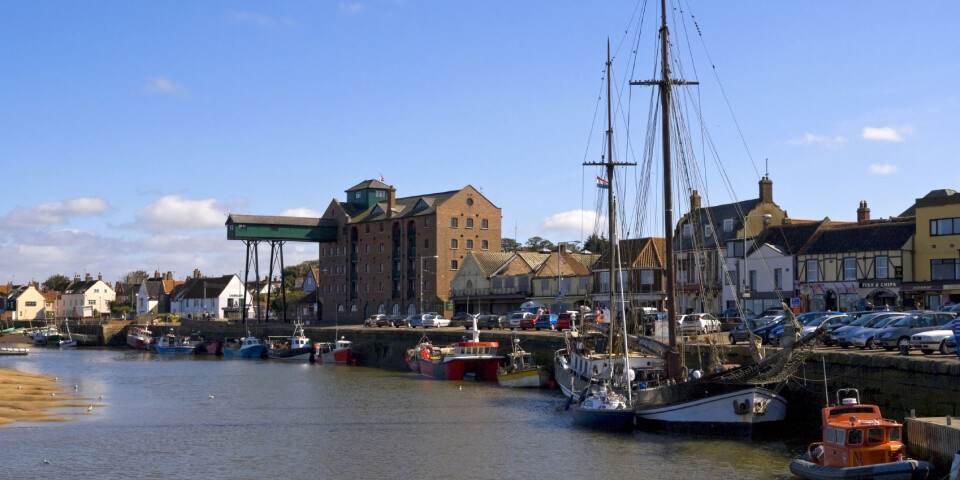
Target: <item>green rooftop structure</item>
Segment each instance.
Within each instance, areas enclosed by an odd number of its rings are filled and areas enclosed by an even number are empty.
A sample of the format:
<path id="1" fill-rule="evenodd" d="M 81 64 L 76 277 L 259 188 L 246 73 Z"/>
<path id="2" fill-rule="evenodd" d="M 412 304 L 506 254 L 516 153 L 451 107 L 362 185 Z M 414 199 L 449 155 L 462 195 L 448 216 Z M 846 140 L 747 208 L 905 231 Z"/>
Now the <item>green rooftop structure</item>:
<path id="1" fill-rule="evenodd" d="M 284 304 L 283 321 L 286 322 L 286 290 L 282 279 L 284 266 L 283 259 L 283 244 L 289 241 L 319 243 L 336 241 L 339 227 L 336 220 L 302 217 L 244 215 L 230 214 L 226 222 L 227 240 L 241 240 L 246 246 L 246 268 L 244 282 L 245 287 L 249 282 L 249 274 L 252 266 L 255 273 L 257 294 L 261 291 L 259 269 L 259 242 L 267 242 L 271 247 L 268 281 L 265 304 L 269 305 L 271 292 L 270 283 L 273 277 L 273 269 L 278 260 L 281 274 L 280 289 Z M 261 317 L 259 294 L 254 299 L 258 323 Z M 246 324 L 247 316 L 247 305 L 242 305 L 242 320 Z"/>

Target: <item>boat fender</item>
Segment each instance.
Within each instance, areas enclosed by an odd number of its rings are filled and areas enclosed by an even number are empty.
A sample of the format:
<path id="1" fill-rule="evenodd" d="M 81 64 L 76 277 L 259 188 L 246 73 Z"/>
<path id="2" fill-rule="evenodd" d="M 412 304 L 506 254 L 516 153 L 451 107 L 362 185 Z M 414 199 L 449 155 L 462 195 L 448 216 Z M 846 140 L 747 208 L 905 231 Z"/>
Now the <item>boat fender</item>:
<path id="1" fill-rule="evenodd" d="M 815 462 L 819 463 L 823 461 L 824 449 L 823 445 L 819 445 L 811 451 L 811 459 Z"/>

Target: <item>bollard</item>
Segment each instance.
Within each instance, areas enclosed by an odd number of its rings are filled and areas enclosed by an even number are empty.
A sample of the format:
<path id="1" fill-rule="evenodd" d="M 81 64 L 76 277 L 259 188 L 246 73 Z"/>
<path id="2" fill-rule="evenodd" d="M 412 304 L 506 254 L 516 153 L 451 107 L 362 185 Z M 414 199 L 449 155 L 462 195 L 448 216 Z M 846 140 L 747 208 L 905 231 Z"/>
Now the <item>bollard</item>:
<path id="1" fill-rule="evenodd" d="M 946 424 L 947 426 L 951 426 L 952 424 L 952 417 L 948 415 L 947 417 L 946 415 Z"/>
<path id="2" fill-rule="evenodd" d="M 915 409 L 910 409 L 910 418 L 916 418 L 916 416 Z"/>

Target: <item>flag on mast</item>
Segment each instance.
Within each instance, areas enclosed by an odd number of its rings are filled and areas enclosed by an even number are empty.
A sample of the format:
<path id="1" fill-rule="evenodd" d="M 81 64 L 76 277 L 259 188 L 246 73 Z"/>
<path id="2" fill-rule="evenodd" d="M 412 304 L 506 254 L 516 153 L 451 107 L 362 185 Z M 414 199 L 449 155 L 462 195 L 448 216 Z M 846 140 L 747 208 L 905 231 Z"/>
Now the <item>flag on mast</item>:
<path id="1" fill-rule="evenodd" d="M 597 188 L 604 189 L 609 189 L 609 182 L 599 176 L 597 176 Z"/>

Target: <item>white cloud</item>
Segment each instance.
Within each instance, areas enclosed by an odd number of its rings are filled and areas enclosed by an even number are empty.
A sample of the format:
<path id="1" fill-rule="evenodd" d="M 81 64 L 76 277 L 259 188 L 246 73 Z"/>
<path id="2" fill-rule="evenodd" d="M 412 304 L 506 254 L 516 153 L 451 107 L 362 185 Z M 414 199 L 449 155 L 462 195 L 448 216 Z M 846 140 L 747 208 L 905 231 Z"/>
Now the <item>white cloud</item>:
<path id="1" fill-rule="evenodd" d="M 572 234 L 579 234 L 582 232 L 592 232 L 597 224 L 605 225 L 606 217 L 601 215 L 594 211 L 587 211 L 578 209 L 570 211 L 554 214 L 541 221 L 539 228 L 553 233 Z"/>
<path id="2" fill-rule="evenodd" d="M 831 148 L 835 148 L 846 142 L 845 138 L 841 136 L 830 137 L 823 135 L 818 135 L 809 133 L 805 133 L 803 137 L 795 139 L 791 139 L 787 140 L 787 144 L 792 145 L 822 145 Z"/>
<path id="3" fill-rule="evenodd" d="M 299 25 L 295 20 L 287 17 L 273 17 L 251 12 L 232 12 L 229 17 L 232 20 L 239 23 L 244 23 L 267 27 L 274 27 L 278 26 L 291 27 Z"/>
<path id="4" fill-rule="evenodd" d="M 868 171 L 870 175 L 889 175 L 897 173 L 898 167 L 894 165 L 890 164 L 870 164 Z"/>
<path id="5" fill-rule="evenodd" d="M 280 216 L 303 217 L 315 218 L 319 218 L 322 214 L 321 212 L 311 209 L 307 207 L 298 207 L 300 208 L 289 209 L 285 210 L 280 213 Z"/>
<path id="6" fill-rule="evenodd" d="M 156 202 L 142 209 L 136 213 L 135 227 L 147 231 L 166 231 L 199 228 L 223 227 L 229 207 L 214 199 L 194 200 L 185 199 L 177 195 L 169 195 L 163 197 Z"/>
<path id="7" fill-rule="evenodd" d="M 106 199 L 98 197 L 82 197 L 63 201 L 43 203 L 33 208 L 19 207 L 8 214 L 0 218 L 0 225 L 9 228 L 40 228 L 67 223 L 71 217 L 85 217 L 101 215 L 112 208 Z"/>
<path id="8" fill-rule="evenodd" d="M 907 126 L 907 127 L 896 128 L 892 127 L 864 127 L 862 134 L 862 139 L 870 140 L 896 142 L 900 142 L 904 141 L 903 134 L 911 134 L 913 131 L 912 127 Z"/>
<path id="9" fill-rule="evenodd" d="M 353 15 L 358 14 L 363 11 L 365 7 L 361 3 L 357 2 L 339 2 L 339 13 L 342 15 Z"/>
<path id="10" fill-rule="evenodd" d="M 184 98 L 188 98 L 191 96 L 191 92 L 184 86 L 165 77 L 155 77 L 148 80 L 148 83 L 146 87 L 147 91 L 154 93 L 175 96 Z"/>

